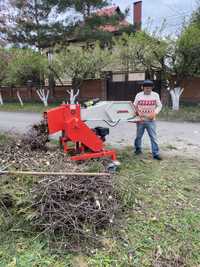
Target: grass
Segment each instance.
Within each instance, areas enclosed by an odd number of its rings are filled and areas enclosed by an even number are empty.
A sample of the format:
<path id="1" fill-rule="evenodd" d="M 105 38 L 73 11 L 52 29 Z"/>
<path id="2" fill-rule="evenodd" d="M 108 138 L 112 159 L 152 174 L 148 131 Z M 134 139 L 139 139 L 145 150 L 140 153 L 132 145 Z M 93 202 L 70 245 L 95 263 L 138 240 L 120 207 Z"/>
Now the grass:
<path id="1" fill-rule="evenodd" d="M 41 113 L 45 111 L 49 108 L 52 108 L 57 106 L 61 103 L 57 103 L 49 104 L 49 105 L 46 109 L 42 103 L 24 103 L 24 104 L 23 108 L 19 103 L 5 103 L 4 105 L 0 105 L 0 111 L 20 112 L 34 112 Z"/>
<path id="2" fill-rule="evenodd" d="M 23 212 L 23 202 L 24 196 L 33 183 L 32 177 L 16 177 L 11 180 L 5 181 L 8 177 L 2 176 L 0 188 L 2 192 L 13 193 L 16 205 L 13 209 L 9 209 L 7 214 L 0 209 L 0 267 L 83 267 L 126 267 L 130 266 L 139 267 L 169 267 L 181 266 L 196 267 L 200 265 L 200 170 L 199 161 L 180 157 L 175 157 L 166 159 L 161 162 L 154 161 L 147 155 L 141 158 L 137 158 L 133 155 L 131 147 L 118 151 L 119 159 L 122 164 L 119 172 L 115 178 L 115 183 L 121 197 L 124 211 L 119 221 L 118 236 L 108 238 L 106 234 L 102 238 L 103 247 L 98 249 L 91 249 L 91 253 L 87 255 L 72 254 L 67 252 L 57 253 L 50 252 L 48 249 L 48 241 L 42 236 L 37 237 L 30 227 L 28 221 L 25 221 L 21 215 Z M 91 165 L 92 170 L 99 170 L 101 166 L 96 162 Z M 0 142 L 6 140 L 1 135 Z"/>
<path id="3" fill-rule="evenodd" d="M 199 228 L 200 224 L 199 205 L 200 201 L 199 192 L 200 188 L 199 183 L 200 178 L 199 173 L 200 169 L 197 162 L 179 157 L 166 160 L 160 163 L 147 160 L 143 162 L 131 161 L 127 151 L 122 158 L 126 161 L 122 167 L 122 172 L 121 177 L 127 177 L 127 181 L 122 184 L 128 184 L 127 192 L 136 192 L 127 199 L 127 203 L 131 210 L 127 215 L 127 224 L 125 232 L 129 241 L 129 247 L 133 249 L 135 254 L 133 261 L 136 266 L 151 266 L 157 251 L 160 249 L 160 253 L 163 258 L 174 258 L 178 256 L 184 261 L 187 266 L 196 266 L 200 263 L 200 259 L 198 241 L 200 234 Z"/>
<path id="4" fill-rule="evenodd" d="M 197 105 L 191 106 L 182 105 L 179 111 L 174 111 L 169 108 L 165 107 L 160 113 L 158 117 L 159 120 L 176 121 L 181 121 L 196 122 L 200 122 L 200 106 Z"/>
<path id="5" fill-rule="evenodd" d="M 158 117 L 159 120 L 176 121 L 200 122 L 200 106 L 196 105 L 192 106 L 184 105 L 182 105 L 179 111 L 173 111 L 169 108 L 165 107 L 161 112 Z M 9 111 L 16 112 L 14 111 L 21 112 L 36 112 L 41 113 L 45 111 L 46 109 L 42 103 L 25 103 L 23 107 L 21 107 L 19 103 L 5 103 L 4 105 L 0 105 L 0 111 Z M 60 103 L 53 103 L 48 106 L 48 108 L 57 107 Z"/>

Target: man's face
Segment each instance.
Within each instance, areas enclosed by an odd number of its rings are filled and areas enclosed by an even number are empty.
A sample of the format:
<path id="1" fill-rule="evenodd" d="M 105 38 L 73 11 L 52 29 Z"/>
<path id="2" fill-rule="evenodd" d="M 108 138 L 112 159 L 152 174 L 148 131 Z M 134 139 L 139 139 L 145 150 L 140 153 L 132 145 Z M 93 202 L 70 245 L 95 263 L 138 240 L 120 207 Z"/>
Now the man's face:
<path id="1" fill-rule="evenodd" d="M 150 86 L 147 86 L 143 87 L 144 94 L 147 95 L 151 94 L 152 90 L 152 87 Z"/>

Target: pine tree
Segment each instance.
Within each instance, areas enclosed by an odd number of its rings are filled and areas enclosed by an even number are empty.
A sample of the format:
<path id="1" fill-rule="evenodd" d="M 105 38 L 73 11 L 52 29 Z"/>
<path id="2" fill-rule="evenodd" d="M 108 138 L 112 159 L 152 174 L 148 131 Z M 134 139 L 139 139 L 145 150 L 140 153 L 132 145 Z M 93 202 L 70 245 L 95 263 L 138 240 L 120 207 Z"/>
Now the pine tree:
<path id="1" fill-rule="evenodd" d="M 110 0 L 68 0 L 70 1 L 62 0 L 45 0 L 50 6 L 55 8 L 58 13 L 63 14 L 68 11 L 69 7 L 72 8 L 77 16 L 76 19 L 76 23 L 74 26 L 70 36 L 69 41 L 81 41 L 89 43 L 91 41 L 98 40 L 103 43 L 110 43 L 115 32 L 110 32 L 103 29 L 103 26 L 107 25 L 111 25 L 115 26 L 119 25 L 119 22 L 124 20 L 128 13 L 128 9 L 123 14 L 119 9 L 115 14 L 111 15 L 105 14 L 98 15 L 95 11 L 102 9 L 100 8 L 106 7 L 110 4 Z M 132 25 L 128 26 L 119 27 L 118 34 L 125 32 L 129 33 L 133 31 Z"/>
<path id="2" fill-rule="evenodd" d="M 52 47 L 56 44 L 65 44 L 72 41 L 84 41 L 88 42 L 96 40 L 102 41 L 103 43 L 110 42 L 114 34 L 115 33 L 103 30 L 103 25 L 116 25 L 127 15 L 120 12 L 110 16 L 106 15 L 96 15 L 96 11 L 110 4 L 108 0 L 46 0 L 0 0 L 4 2 L 4 11 L 0 10 L 0 38 L 1 34 L 7 42 L 13 44 L 17 47 L 36 47 L 40 50 L 46 48 Z M 118 32 L 123 31 L 130 32 L 134 29 L 130 26 L 120 27 Z M 75 13 L 75 18 L 71 15 Z M 5 12 L 5 5 L 7 9 Z"/>
<path id="3" fill-rule="evenodd" d="M 73 8 L 74 10 L 82 15 L 84 19 L 91 15 L 91 13 L 95 11 L 108 5 L 109 4 L 109 0 L 45 0 L 47 4 L 56 7 L 58 12 L 62 13 L 66 12 L 69 8 Z"/>
<path id="4" fill-rule="evenodd" d="M 191 20 L 191 23 L 194 24 L 198 25 L 200 28 L 200 0 L 197 8 L 194 12 L 193 12 Z"/>
<path id="5" fill-rule="evenodd" d="M 46 1 L 40 0 L 8 0 L 8 4 L 10 4 L 12 8 L 9 14 L 6 14 L 7 18 L 7 27 L 1 27 L 1 31 L 2 33 L 9 43 L 12 43 L 16 46 L 31 47 L 35 47 L 39 49 L 39 50 L 50 47 L 62 40 L 67 33 L 67 27 L 64 27 L 62 22 L 57 21 L 53 18 L 52 13 L 51 6 L 46 3 Z M 8 23 L 9 19 L 8 16 L 12 16 L 12 23 Z"/>
<path id="6" fill-rule="evenodd" d="M 98 13 L 94 13 L 91 15 L 85 18 L 84 22 L 82 24 L 78 25 L 75 34 L 75 38 L 79 39 L 81 41 L 85 41 L 89 42 L 91 41 L 98 40 L 103 44 L 109 44 L 112 42 L 112 38 L 117 34 L 117 35 L 121 35 L 123 33 L 129 33 L 133 32 L 134 29 L 132 25 L 120 25 L 120 21 L 121 23 L 125 18 L 127 14 L 127 12 L 123 13 L 119 10 L 112 14 L 114 15 L 109 15 L 105 14 L 99 15 Z M 116 31 L 112 31 L 106 30 L 107 26 L 110 27 L 116 28 Z"/>

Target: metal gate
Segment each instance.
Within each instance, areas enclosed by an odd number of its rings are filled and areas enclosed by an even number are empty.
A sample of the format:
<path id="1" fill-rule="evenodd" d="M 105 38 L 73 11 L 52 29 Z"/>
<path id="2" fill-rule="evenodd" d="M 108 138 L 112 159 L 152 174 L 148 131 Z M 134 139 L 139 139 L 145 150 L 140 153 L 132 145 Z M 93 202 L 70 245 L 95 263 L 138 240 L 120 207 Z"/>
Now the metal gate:
<path id="1" fill-rule="evenodd" d="M 112 76 L 109 76 L 107 79 L 107 100 L 110 101 L 116 101 L 129 100 L 133 101 L 137 93 L 141 91 L 141 86 L 143 81 L 129 81 L 126 79 L 123 81 L 113 81 Z M 154 81 L 154 91 L 160 94 L 161 89 L 161 85 L 160 81 L 156 81 L 158 80 Z"/>

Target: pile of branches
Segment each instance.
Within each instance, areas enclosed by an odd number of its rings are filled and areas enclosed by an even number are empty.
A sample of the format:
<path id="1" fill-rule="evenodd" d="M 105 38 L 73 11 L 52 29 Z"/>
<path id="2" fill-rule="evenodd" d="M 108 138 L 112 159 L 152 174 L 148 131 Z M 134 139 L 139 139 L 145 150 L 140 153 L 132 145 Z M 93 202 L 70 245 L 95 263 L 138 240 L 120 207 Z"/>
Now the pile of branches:
<path id="1" fill-rule="evenodd" d="M 56 172 L 61 171 L 65 172 L 66 171 L 71 172 L 76 171 L 80 171 L 80 168 L 84 169 L 88 167 L 83 165 L 80 166 L 71 161 L 67 155 L 61 151 L 56 144 L 55 149 L 51 150 L 32 150 L 29 145 L 24 144 L 24 139 L 14 137 L 10 137 L 5 143 L 0 143 L 0 169 L 5 170 L 18 170 L 31 171 L 29 170 L 36 171 L 54 171 Z"/>
<path id="2" fill-rule="evenodd" d="M 35 215 L 32 219 L 32 223 L 44 233 L 55 240 L 63 246 L 73 250 L 81 246 L 82 242 L 87 241 L 93 241 L 97 242 L 99 239 L 98 234 L 100 230 L 115 225 L 115 217 L 119 210 L 119 204 L 117 200 L 117 196 L 113 186 L 112 177 L 102 176 L 93 177 L 91 176 L 74 176 L 64 177 L 48 177 L 40 181 L 35 187 L 31 193 L 31 204 L 32 210 Z M 58 242 L 57 238 L 61 238 Z"/>
<path id="3" fill-rule="evenodd" d="M 42 120 L 38 123 L 33 125 L 29 130 L 24 136 L 22 141 L 24 145 L 29 146 L 31 150 L 47 150 L 46 145 L 49 140 L 48 135 L 48 128 L 47 124 L 45 120 Z"/>
<path id="4" fill-rule="evenodd" d="M 55 176 L 44 176 L 40 180 L 36 179 L 30 190 L 30 194 L 26 195 L 25 205 L 26 213 L 22 215 L 31 222 L 31 225 L 35 226 L 39 236 L 44 233 L 48 236 L 52 246 L 61 245 L 57 248 L 67 248 L 74 251 L 80 250 L 84 248 L 84 244 L 89 244 L 90 240 L 95 246 L 101 242 L 101 234 L 102 230 L 107 229 L 116 225 L 116 214 L 119 214 L 119 205 L 117 192 L 115 190 L 112 176 Z M 57 172 L 87 172 L 90 167 L 90 163 L 76 163 L 71 161 L 67 155 L 56 146 L 54 150 L 32 150 L 30 145 L 25 145 L 21 138 L 8 138 L 5 143 L 0 143 L 0 169 L 4 170 L 25 170 Z M 0 201 L 6 208 L 15 205 L 15 198 L 9 198 L 6 194 Z M 12 176 L 8 176 L 1 180 L 0 188 L 4 182 L 12 184 L 16 177 Z M 99 167 L 99 171 L 105 172 L 106 161 L 102 160 Z"/>

